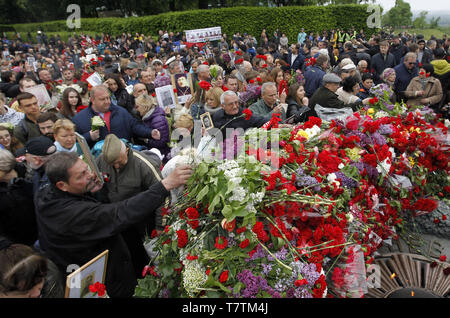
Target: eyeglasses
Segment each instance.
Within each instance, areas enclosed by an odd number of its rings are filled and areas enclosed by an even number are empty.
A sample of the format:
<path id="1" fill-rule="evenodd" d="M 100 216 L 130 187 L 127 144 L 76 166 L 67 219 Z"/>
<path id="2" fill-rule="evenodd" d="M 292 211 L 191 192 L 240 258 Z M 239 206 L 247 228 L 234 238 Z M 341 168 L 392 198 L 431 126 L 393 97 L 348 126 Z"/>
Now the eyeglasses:
<path id="1" fill-rule="evenodd" d="M 406 64 L 410 65 L 415 65 L 417 63 L 415 62 L 410 62 Z"/>

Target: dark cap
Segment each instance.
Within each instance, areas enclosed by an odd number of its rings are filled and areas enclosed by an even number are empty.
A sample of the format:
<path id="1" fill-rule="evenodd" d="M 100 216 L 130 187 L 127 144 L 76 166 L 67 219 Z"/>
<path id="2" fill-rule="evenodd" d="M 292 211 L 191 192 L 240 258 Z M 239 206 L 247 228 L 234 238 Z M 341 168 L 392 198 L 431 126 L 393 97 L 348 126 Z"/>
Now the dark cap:
<path id="1" fill-rule="evenodd" d="M 56 152 L 56 147 L 51 139 L 47 137 L 43 136 L 38 136 L 40 137 L 35 137 L 30 139 L 26 142 L 25 147 L 26 153 L 28 153 L 32 155 L 41 156 L 47 156 L 52 154 Z"/>

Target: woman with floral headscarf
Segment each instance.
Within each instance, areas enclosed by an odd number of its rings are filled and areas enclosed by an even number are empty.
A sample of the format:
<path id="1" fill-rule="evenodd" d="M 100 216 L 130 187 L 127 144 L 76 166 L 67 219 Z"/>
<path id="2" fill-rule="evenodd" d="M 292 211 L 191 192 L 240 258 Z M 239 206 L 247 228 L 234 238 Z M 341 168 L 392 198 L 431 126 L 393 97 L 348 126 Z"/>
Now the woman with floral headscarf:
<path id="1" fill-rule="evenodd" d="M 394 69 L 392 68 L 386 68 L 382 73 L 380 76 L 380 79 L 387 85 L 388 85 L 392 92 L 393 92 L 391 97 L 390 100 L 393 104 L 394 103 L 398 100 L 397 99 L 395 92 L 395 88 L 394 85 L 396 77 L 396 73 Z"/>

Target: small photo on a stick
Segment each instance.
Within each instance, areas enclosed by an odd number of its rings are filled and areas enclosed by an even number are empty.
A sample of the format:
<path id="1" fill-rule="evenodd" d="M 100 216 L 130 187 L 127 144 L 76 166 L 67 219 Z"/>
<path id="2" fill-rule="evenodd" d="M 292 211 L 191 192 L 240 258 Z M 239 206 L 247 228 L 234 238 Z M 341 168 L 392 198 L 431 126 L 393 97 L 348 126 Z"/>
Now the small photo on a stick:
<path id="1" fill-rule="evenodd" d="M 211 116 L 209 112 L 203 113 L 205 114 L 200 115 L 200 119 L 202 123 L 202 127 L 206 129 L 204 130 L 210 130 L 208 129 L 214 128 L 213 122 Z"/>

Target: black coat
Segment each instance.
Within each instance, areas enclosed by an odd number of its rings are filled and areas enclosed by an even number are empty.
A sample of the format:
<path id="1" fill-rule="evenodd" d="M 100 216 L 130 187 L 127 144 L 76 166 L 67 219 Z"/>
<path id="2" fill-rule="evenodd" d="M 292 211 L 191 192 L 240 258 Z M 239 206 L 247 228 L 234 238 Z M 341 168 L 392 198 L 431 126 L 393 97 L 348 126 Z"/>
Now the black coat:
<path id="1" fill-rule="evenodd" d="M 98 201 L 89 195 L 76 195 L 61 191 L 51 184 L 39 190 L 35 200 L 37 222 L 39 229 L 39 240 L 42 251 L 58 266 L 61 271 L 66 274 L 67 265 L 74 264 L 81 266 L 105 250 L 109 250 L 105 284 L 109 297 L 132 297 L 137 283 L 129 251 L 120 233 L 125 230 L 149 217 L 163 203 L 165 198 L 169 193 L 159 181 L 158 183 L 152 185 L 148 190 L 126 200 L 114 203 L 104 204 Z"/>
<path id="2" fill-rule="evenodd" d="M 19 177 L 19 178 L 12 179 L 9 183 L 0 183 L 0 235 L 6 236 L 15 243 L 18 243 L 26 245 L 33 245 L 38 238 L 34 204 L 33 201 L 33 184 L 30 180 Z M 19 176 L 23 175 L 25 173 L 20 173 L 16 167 Z"/>
<path id="3" fill-rule="evenodd" d="M 342 101 L 338 99 L 338 95 L 334 93 L 326 87 L 322 86 L 312 95 L 309 101 L 309 105 L 310 111 L 306 114 L 307 120 L 311 116 L 318 117 L 317 113 L 316 113 L 315 109 L 316 103 L 323 107 L 328 108 L 337 108 L 352 107 L 353 111 L 357 111 L 362 105 L 362 101 L 358 101 L 354 103 L 346 104 Z"/>
<path id="4" fill-rule="evenodd" d="M 286 114 L 286 118 L 288 119 L 293 116 L 294 116 L 292 119 L 294 123 L 302 122 L 305 121 L 306 115 L 309 110 L 308 106 L 299 105 L 296 100 L 292 98 L 289 98 L 285 101 L 288 105 Z"/>
<path id="5" fill-rule="evenodd" d="M 245 130 L 254 127 L 258 128 L 265 124 L 267 121 L 264 117 L 256 114 L 252 114 L 251 118 L 249 120 L 245 120 L 243 117 L 237 118 L 233 120 L 233 118 L 238 117 L 242 115 L 242 107 L 236 115 L 232 116 L 225 113 L 223 109 L 221 109 L 214 113 L 212 117 L 213 123 L 215 128 L 221 129 L 223 140 L 227 137 L 226 133 L 227 129 L 236 128 L 241 128 Z"/>
<path id="6" fill-rule="evenodd" d="M 378 53 L 373 56 L 371 60 L 371 68 L 372 72 L 374 75 L 374 81 L 377 85 L 381 82 L 380 77 L 383 71 L 387 68 L 393 68 L 397 65 L 395 62 L 395 57 L 392 53 L 388 53 L 385 59 L 380 52 Z"/>

